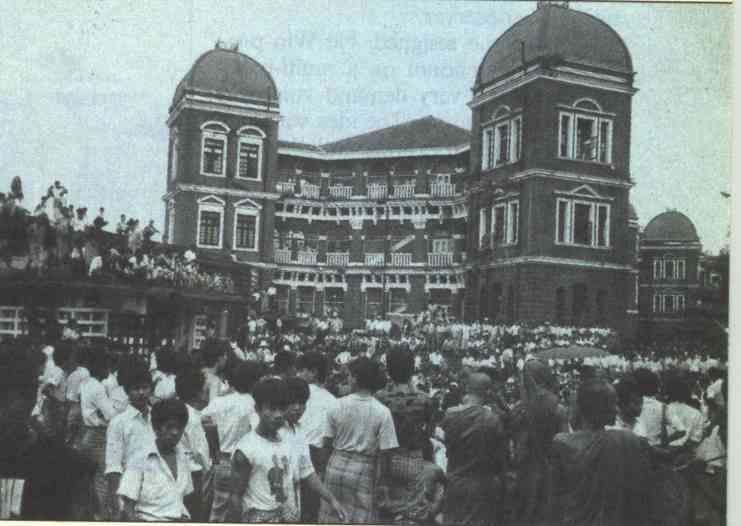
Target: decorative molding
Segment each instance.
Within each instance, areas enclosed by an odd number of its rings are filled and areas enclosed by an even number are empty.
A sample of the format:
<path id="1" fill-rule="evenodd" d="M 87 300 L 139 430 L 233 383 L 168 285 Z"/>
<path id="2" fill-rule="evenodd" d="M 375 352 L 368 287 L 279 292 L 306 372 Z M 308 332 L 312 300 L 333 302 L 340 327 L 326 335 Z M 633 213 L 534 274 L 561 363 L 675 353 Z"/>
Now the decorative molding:
<path id="1" fill-rule="evenodd" d="M 280 154 L 319 160 L 348 160 L 373 158 L 377 159 L 386 158 L 414 157 L 427 156 L 452 156 L 460 154 L 470 149 L 470 144 L 466 143 L 457 146 L 449 147 L 420 148 L 410 149 L 386 150 L 374 150 L 347 152 L 326 152 L 321 150 L 294 148 L 296 147 L 278 147 L 278 153 Z"/>
<path id="2" fill-rule="evenodd" d="M 511 177 L 510 181 L 518 181 L 530 178 L 538 177 L 555 179 L 560 180 L 584 184 L 588 183 L 601 185 L 612 186 L 622 188 L 630 188 L 634 186 L 634 182 L 629 182 L 622 180 L 596 176 L 592 176 L 557 170 L 533 169 L 529 169 Z"/>
<path id="3" fill-rule="evenodd" d="M 193 109 L 202 111 L 226 113 L 232 115 L 277 121 L 280 121 L 280 117 L 278 104 L 272 105 L 251 104 L 239 102 L 222 98 L 211 97 L 207 97 L 196 95 L 185 95 L 172 110 L 166 122 L 168 126 L 172 125 L 184 109 Z"/>
<path id="4" fill-rule="evenodd" d="M 563 266 L 573 266 L 583 268 L 589 268 L 599 270 L 613 270 L 630 272 L 633 268 L 632 265 L 612 263 L 602 263 L 580 259 L 564 258 L 558 258 L 546 256 L 522 256 L 500 261 L 477 265 L 471 265 L 466 267 L 472 270 L 476 268 L 497 268 L 527 264 L 541 264 Z"/>
<path id="5" fill-rule="evenodd" d="M 277 200 L 280 198 L 280 194 L 272 192 L 252 191 L 238 189 L 199 185 L 178 183 L 176 186 L 176 192 L 182 191 L 185 192 L 193 192 L 209 194 L 219 194 L 245 198 L 272 200 Z"/>

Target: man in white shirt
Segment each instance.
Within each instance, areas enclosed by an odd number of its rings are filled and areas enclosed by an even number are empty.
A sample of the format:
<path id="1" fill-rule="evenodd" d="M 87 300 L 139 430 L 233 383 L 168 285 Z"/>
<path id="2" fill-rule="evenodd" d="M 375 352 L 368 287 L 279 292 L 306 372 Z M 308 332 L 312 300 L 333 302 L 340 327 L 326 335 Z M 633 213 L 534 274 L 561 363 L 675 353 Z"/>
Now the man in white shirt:
<path id="1" fill-rule="evenodd" d="M 175 397 L 175 379 L 177 366 L 175 352 L 169 349 L 161 349 L 156 353 L 157 371 L 159 373 L 154 380 L 154 385 L 153 400 L 154 402 Z"/>
<path id="2" fill-rule="evenodd" d="M 336 408 L 338 404 L 335 396 L 325 389 L 322 385 L 326 379 L 329 365 L 326 356 L 318 352 L 308 352 L 299 357 L 297 364 L 297 375 L 309 384 L 309 396 L 306 402 L 304 411 L 299 421 L 300 428 L 308 445 L 314 469 L 322 477 L 327 460 L 324 448 L 324 439 L 327 435 L 327 414 Z M 303 491 L 302 522 L 314 522 L 318 519 L 319 499 L 312 494 Z"/>
<path id="3" fill-rule="evenodd" d="M 230 375 L 230 384 L 235 392 L 212 399 L 202 413 L 202 417 L 205 422 L 216 427 L 219 443 L 219 452 L 212 473 L 213 502 L 209 521 L 214 522 L 224 522 L 230 493 L 231 457 L 238 443 L 257 423 L 258 419 L 255 409 L 255 404 L 250 392 L 262 374 L 262 368 L 257 362 L 247 361 L 237 364 Z"/>
<path id="4" fill-rule="evenodd" d="M 121 477 L 127 466 L 136 461 L 137 456 L 151 450 L 155 436 L 150 421 L 149 401 L 152 391 L 151 375 L 145 363 L 137 361 L 126 365 L 119 370 L 119 380 L 129 399 L 129 405 L 126 410 L 112 419 L 106 432 L 105 473 L 109 489 L 109 516 L 115 519 L 118 515 L 118 502 L 116 498 Z"/>
<path id="5" fill-rule="evenodd" d="M 683 437 L 687 431 L 681 420 L 674 415 L 665 404 L 656 399 L 659 392 L 659 376 L 647 369 L 638 369 L 633 373 L 643 400 L 642 408 L 633 431 L 645 437 L 650 446 L 667 446 L 672 442 Z"/>
<path id="6" fill-rule="evenodd" d="M 206 386 L 208 394 L 208 401 L 210 402 L 228 391 L 228 387 L 220 376 L 227 363 L 227 353 L 229 350 L 229 345 L 225 342 L 213 339 L 207 339 L 204 343 L 201 350 L 202 369 L 206 378 Z"/>
<path id="7" fill-rule="evenodd" d="M 122 476 L 117 494 L 124 499 L 123 520 L 162 521 L 180 521 L 190 519 L 190 514 L 183 499 L 195 491 L 191 471 L 191 464 L 182 447 L 179 443 L 188 421 L 188 413 L 184 403 L 176 399 L 168 399 L 155 404 L 152 410 L 152 425 L 156 438 L 145 451 L 144 455 L 127 466 Z"/>

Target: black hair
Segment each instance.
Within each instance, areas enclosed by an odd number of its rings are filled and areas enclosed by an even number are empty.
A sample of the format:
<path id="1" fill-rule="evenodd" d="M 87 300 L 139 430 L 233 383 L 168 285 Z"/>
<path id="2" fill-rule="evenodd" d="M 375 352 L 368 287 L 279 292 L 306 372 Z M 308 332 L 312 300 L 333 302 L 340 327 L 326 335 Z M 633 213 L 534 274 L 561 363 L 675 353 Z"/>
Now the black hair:
<path id="1" fill-rule="evenodd" d="M 203 344 L 200 350 L 201 361 L 205 367 L 214 367 L 221 357 L 225 355 L 229 349 L 229 345 L 226 341 L 222 341 L 217 339 L 207 339 Z"/>
<path id="2" fill-rule="evenodd" d="M 580 414 L 583 420 L 591 424 L 596 427 L 600 427 L 613 424 L 616 413 L 615 397 L 611 393 L 612 389 L 609 383 L 605 380 L 595 377 L 582 382 L 577 391 L 577 402 Z"/>
<path id="3" fill-rule="evenodd" d="M 276 377 L 270 377 L 262 379 L 256 383 L 252 391 L 252 395 L 255 401 L 255 405 L 257 410 L 268 407 L 273 408 L 285 409 L 288 405 L 288 398 L 287 394 L 286 383 L 283 379 Z"/>
<path id="4" fill-rule="evenodd" d="M 634 377 L 638 385 L 639 391 L 641 395 L 651 397 L 656 395 L 659 390 L 659 378 L 657 374 L 645 368 L 641 368 L 634 371 Z"/>
<path id="5" fill-rule="evenodd" d="M 188 411 L 184 403 L 180 399 L 172 398 L 159 401 L 153 405 L 151 412 L 151 424 L 154 429 L 159 428 L 167 422 L 171 420 L 176 420 L 184 428 L 188 422 Z"/>
<path id="6" fill-rule="evenodd" d="M 324 354 L 316 351 L 311 351 L 300 356 L 297 361 L 297 369 L 301 370 L 304 369 L 315 372 L 317 381 L 320 383 L 325 383 L 329 368 L 329 362 Z"/>
<path id="7" fill-rule="evenodd" d="M 615 384 L 615 388 L 617 395 L 618 405 L 625 406 L 629 404 L 632 398 L 641 396 L 638 384 L 636 380 L 632 374 L 626 374 Z"/>
<path id="8" fill-rule="evenodd" d="M 239 393 L 249 393 L 261 377 L 263 373 L 263 367 L 258 361 L 245 361 L 235 364 L 235 367 L 229 369 L 227 378 L 230 385 Z"/>
<path id="9" fill-rule="evenodd" d="M 99 380 L 103 380 L 108 374 L 110 369 L 109 364 L 109 357 L 104 348 L 95 348 L 88 354 L 87 367 L 91 376 Z"/>
<path id="10" fill-rule="evenodd" d="M 54 347 L 53 356 L 54 361 L 57 366 L 62 367 L 69 362 L 73 355 L 75 350 L 75 346 L 71 342 L 67 341 L 58 341 Z"/>
<path id="11" fill-rule="evenodd" d="M 282 350 L 276 353 L 274 358 L 274 362 L 273 369 L 275 374 L 280 375 L 287 373 L 290 369 L 294 367 L 296 363 L 296 355 L 289 351 Z"/>
<path id="12" fill-rule="evenodd" d="M 156 361 L 158 370 L 164 373 L 173 374 L 177 373 L 177 358 L 175 353 L 170 349 L 165 349 L 156 350 Z"/>
<path id="13" fill-rule="evenodd" d="M 398 348 L 391 348 L 386 354 L 386 363 L 387 373 L 394 382 L 399 383 L 408 383 L 414 372 L 414 357 L 411 352 Z"/>
<path id="14" fill-rule="evenodd" d="M 306 381 L 299 377 L 290 377 L 285 379 L 289 404 L 306 404 L 310 395 L 309 385 Z"/>
<path id="15" fill-rule="evenodd" d="M 146 385 L 152 387 L 152 377 L 146 363 L 140 359 L 134 359 L 125 365 L 120 367 L 118 374 L 118 381 L 127 393 L 135 387 Z"/>
<path id="16" fill-rule="evenodd" d="M 349 364 L 350 373 L 355 377 L 358 387 L 372 391 L 376 391 L 384 387 L 386 380 L 385 376 L 379 364 L 364 355 L 357 358 Z"/>
<path id="17" fill-rule="evenodd" d="M 178 370 L 175 380 L 175 389 L 178 398 L 184 402 L 188 403 L 196 399 L 203 390 L 206 379 L 204 374 L 201 369 L 193 366 L 187 366 Z"/>
<path id="18" fill-rule="evenodd" d="M 679 402 L 691 405 L 692 401 L 691 389 L 689 384 L 682 376 L 677 373 L 673 373 L 666 376 L 664 388 L 665 393 L 669 402 Z"/>

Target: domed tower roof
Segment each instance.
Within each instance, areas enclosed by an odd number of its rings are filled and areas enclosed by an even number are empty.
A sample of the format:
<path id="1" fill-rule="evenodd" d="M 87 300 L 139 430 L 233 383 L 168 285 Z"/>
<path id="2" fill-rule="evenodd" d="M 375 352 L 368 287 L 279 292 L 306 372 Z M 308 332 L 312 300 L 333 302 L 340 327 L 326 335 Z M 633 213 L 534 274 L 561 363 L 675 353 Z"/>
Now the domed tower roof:
<path id="1" fill-rule="evenodd" d="M 489 49 L 480 65 L 477 75 L 474 90 L 483 87 L 523 67 L 523 61 L 528 65 L 540 61 L 555 62 L 580 66 L 627 75 L 633 75 L 633 68 L 631 56 L 621 37 L 606 23 L 589 14 L 562 6 L 544 2 L 532 13 L 514 24 L 501 35 Z"/>
<path id="2" fill-rule="evenodd" d="M 266 102 L 276 105 L 278 101 L 278 93 L 276 85 L 272 77 L 265 67 L 250 57 L 234 49 L 225 49 L 217 47 L 202 54 L 196 61 L 177 86 L 172 102 L 172 109 L 186 93 Z"/>
<path id="3" fill-rule="evenodd" d="M 643 239 L 646 241 L 662 241 L 685 242 L 700 242 L 694 225 L 688 217 L 677 211 L 672 210 L 660 214 L 654 217 L 646 226 L 643 233 Z"/>

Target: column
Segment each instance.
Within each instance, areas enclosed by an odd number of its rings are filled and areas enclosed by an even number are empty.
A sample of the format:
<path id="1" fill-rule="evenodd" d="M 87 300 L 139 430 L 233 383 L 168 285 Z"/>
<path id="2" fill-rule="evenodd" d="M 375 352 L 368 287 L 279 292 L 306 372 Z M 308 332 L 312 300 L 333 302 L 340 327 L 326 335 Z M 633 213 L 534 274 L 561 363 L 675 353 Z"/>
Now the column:
<path id="1" fill-rule="evenodd" d="M 350 262 L 363 262 L 364 258 L 363 243 L 364 237 L 362 233 L 363 224 L 363 220 L 358 218 L 353 218 L 350 222 L 352 230 L 351 236 L 350 257 Z"/>
<path id="2" fill-rule="evenodd" d="M 296 314 L 298 289 L 297 285 L 291 284 L 289 290 L 289 297 L 288 314 L 292 316 Z"/>
<path id="3" fill-rule="evenodd" d="M 415 217 L 413 220 L 414 234 L 415 238 L 413 242 L 413 261 L 416 263 L 422 263 L 427 264 L 427 246 L 426 223 L 423 217 Z"/>

